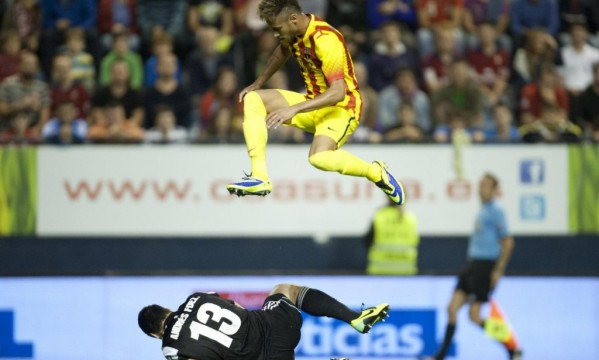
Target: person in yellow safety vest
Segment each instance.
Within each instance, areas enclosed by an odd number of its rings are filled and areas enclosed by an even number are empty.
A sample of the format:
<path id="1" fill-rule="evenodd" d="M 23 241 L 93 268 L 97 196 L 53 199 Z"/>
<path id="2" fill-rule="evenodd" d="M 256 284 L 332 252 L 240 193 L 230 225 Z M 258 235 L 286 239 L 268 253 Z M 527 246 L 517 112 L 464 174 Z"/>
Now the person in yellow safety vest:
<path id="1" fill-rule="evenodd" d="M 418 257 L 418 247 L 420 240 L 417 225 L 417 220 L 414 214 L 405 210 L 405 207 L 399 207 L 390 201 L 387 205 L 379 209 L 375 214 L 369 231 L 365 237 L 365 241 L 368 251 L 368 256 L 367 273 L 373 275 L 415 275 L 418 271 L 417 263 Z"/>

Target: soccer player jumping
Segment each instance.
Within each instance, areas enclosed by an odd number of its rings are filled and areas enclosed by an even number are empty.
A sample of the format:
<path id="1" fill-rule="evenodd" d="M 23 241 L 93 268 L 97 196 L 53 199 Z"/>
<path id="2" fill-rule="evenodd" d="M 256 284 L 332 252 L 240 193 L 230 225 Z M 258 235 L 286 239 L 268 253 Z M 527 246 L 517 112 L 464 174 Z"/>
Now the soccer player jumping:
<path id="1" fill-rule="evenodd" d="M 252 173 L 238 182 L 227 185 L 228 192 L 239 196 L 252 195 L 268 195 L 273 188 L 268 176 L 266 162 L 266 147 L 269 129 L 275 129 L 281 125 L 290 125 L 314 134 L 309 154 L 309 162 L 318 169 L 325 171 L 335 171 L 345 175 L 365 177 L 376 184 L 398 205 L 405 203 L 405 193 L 403 187 L 391 174 L 383 161 L 367 162 L 340 148 L 358 126 L 362 107 L 362 101 L 351 58 L 342 35 L 328 23 L 311 14 L 304 14 L 297 0 L 262 0 L 259 6 L 260 15 L 275 33 L 279 43 L 267 63 L 264 70 L 254 83 L 240 92 L 239 99 L 244 101 L 244 119 L 243 126 L 245 139 L 252 166 Z M 306 88 L 306 95 L 281 89 L 259 89 L 292 55 L 299 63 Z"/>

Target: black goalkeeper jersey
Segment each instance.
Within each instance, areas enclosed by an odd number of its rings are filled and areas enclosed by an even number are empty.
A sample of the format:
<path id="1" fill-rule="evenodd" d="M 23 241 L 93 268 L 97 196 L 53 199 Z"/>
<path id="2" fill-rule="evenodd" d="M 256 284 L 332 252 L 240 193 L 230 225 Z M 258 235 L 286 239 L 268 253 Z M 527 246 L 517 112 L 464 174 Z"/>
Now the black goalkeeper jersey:
<path id="1" fill-rule="evenodd" d="M 266 326 L 260 312 L 250 311 L 236 306 L 232 301 L 225 299 L 214 293 L 194 293 L 172 314 L 166 319 L 162 347 L 164 356 L 170 360 L 184 360 L 188 359 L 211 360 L 231 359 L 244 360 L 258 360 L 264 357 L 264 349 Z"/>

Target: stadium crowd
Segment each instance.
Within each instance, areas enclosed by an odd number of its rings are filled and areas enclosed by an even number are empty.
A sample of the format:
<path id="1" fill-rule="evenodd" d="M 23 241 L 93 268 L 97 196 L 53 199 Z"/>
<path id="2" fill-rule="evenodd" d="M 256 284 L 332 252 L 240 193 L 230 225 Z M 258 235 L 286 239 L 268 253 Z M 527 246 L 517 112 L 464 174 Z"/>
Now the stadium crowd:
<path id="1" fill-rule="evenodd" d="M 252 83 L 278 42 L 257 13 L 258 0 L 0 0 L 0 144 L 158 143 L 243 143 L 242 107 L 237 98 L 239 90 Z M 456 140 L 479 143 L 599 142 L 599 0 L 298 0 L 305 11 L 323 17 L 343 34 L 351 53 L 364 102 L 361 124 L 350 141 L 365 143 L 449 143 Z M 304 91 L 296 63 L 290 62 L 270 79 L 266 87 Z M 283 127 L 269 133 L 269 142 L 288 143 L 309 143 L 308 135 L 293 127 Z"/>

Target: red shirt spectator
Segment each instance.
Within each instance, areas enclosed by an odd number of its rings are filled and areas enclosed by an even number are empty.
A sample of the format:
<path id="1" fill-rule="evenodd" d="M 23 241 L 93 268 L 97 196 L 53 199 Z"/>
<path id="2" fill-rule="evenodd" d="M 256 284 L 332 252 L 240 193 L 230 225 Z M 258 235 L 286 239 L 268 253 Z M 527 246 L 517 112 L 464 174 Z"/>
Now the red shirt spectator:
<path id="1" fill-rule="evenodd" d="M 113 14 L 114 7 L 113 4 L 114 0 L 98 0 L 98 28 L 101 33 L 122 32 L 126 28 L 128 33 L 138 33 L 138 29 L 136 20 L 137 16 L 136 14 L 137 4 L 137 0 L 127 0 L 121 1 L 122 5 L 128 10 L 128 15 L 120 16 Z M 128 24 L 127 22 L 122 20 L 128 20 Z"/>
<path id="2" fill-rule="evenodd" d="M 0 83 L 4 82 L 4 79 L 19 72 L 20 55 L 21 47 L 21 41 L 17 31 L 6 30 L 0 39 L 1 52 L 0 53 Z"/>
<path id="3" fill-rule="evenodd" d="M 73 81 L 70 75 L 71 71 L 71 59 L 66 55 L 59 55 L 54 58 L 53 66 L 51 92 L 51 114 L 54 116 L 57 105 L 65 101 L 72 102 L 76 110 L 76 118 L 86 119 L 90 108 L 90 95 L 83 85 Z"/>
<path id="4" fill-rule="evenodd" d="M 520 119 L 522 124 L 525 125 L 541 118 L 541 109 L 544 107 L 559 107 L 567 112 L 569 107 L 569 103 L 567 91 L 559 83 L 557 74 L 553 66 L 546 66 L 541 71 L 541 76 L 539 81 L 526 85 L 522 90 L 520 104 Z"/>
<path id="5" fill-rule="evenodd" d="M 459 19 L 457 19 L 457 23 L 454 23 L 457 17 L 453 14 L 457 11 L 461 13 L 464 7 L 463 0 L 416 0 L 416 8 L 419 15 L 420 22 L 422 23 L 423 18 L 427 20 L 425 26 L 436 25 L 447 22 L 457 25 L 459 24 Z"/>

